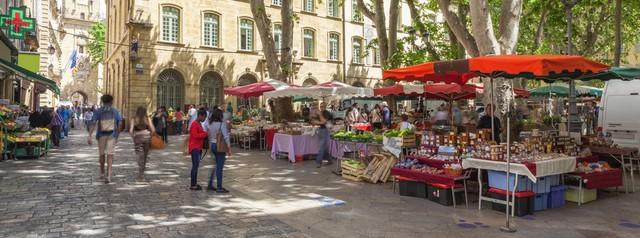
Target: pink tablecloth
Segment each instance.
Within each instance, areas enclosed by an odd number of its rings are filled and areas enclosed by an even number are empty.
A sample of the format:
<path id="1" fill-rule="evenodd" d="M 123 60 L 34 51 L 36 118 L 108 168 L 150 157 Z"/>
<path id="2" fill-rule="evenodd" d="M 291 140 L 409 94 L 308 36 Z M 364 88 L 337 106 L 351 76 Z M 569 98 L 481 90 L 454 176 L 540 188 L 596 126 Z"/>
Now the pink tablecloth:
<path id="1" fill-rule="evenodd" d="M 272 159 L 276 159 L 279 152 L 288 153 L 288 158 L 290 162 L 295 163 L 296 161 L 295 157 L 305 155 L 318 154 L 320 146 L 319 136 L 299 135 L 292 135 L 276 133 L 274 136 L 272 147 L 272 151 L 271 155 Z"/>

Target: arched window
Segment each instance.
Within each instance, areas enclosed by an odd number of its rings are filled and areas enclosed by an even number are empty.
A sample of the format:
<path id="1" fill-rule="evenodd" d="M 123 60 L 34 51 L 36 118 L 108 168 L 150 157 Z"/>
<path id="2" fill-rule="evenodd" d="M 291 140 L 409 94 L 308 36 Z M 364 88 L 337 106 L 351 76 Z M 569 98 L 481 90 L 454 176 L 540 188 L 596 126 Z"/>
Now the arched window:
<path id="1" fill-rule="evenodd" d="M 162 19 L 162 40 L 169 42 L 178 42 L 180 38 L 179 34 L 180 28 L 180 10 L 177 8 L 169 6 L 163 6 L 161 15 Z"/>
<path id="2" fill-rule="evenodd" d="M 175 108 L 183 106 L 184 98 L 184 81 L 182 75 L 178 71 L 171 69 L 167 69 L 162 72 L 158 77 L 157 82 L 157 106 L 163 106 Z"/>
<path id="3" fill-rule="evenodd" d="M 354 37 L 352 41 L 352 63 L 357 64 L 362 64 L 363 52 L 363 42 L 362 38 L 356 37 Z"/>
<path id="4" fill-rule="evenodd" d="M 223 100 L 223 90 L 224 86 L 223 83 L 223 79 L 221 75 L 215 72 L 208 72 L 201 77 L 200 84 L 200 104 L 205 104 L 208 106 L 216 106 L 214 105 L 222 106 Z"/>
<path id="5" fill-rule="evenodd" d="M 203 45 L 211 47 L 219 47 L 219 16 L 215 14 L 211 13 L 205 13 L 203 16 Z"/>
<path id="6" fill-rule="evenodd" d="M 313 78 L 309 77 L 305 79 L 302 86 L 305 87 L 307 87 L 317 85 L 317 81 Z"/>
<path id="7" fill-rule="evenodd" d="M 328 59 L 334 61 L 340 60 L 339 59 L 340 39 L 340 35 L 337 33 L 330 33 L 329 36 L 329 55 Z"/>
<path id="8" fill-rule="evenodd" d="M 253 74 L 247 73 L 246 73 L 239 78 L 237 86 L 242 86 L 251 84 L 257 82 L 257 78 Z M 255 98 L 244 99 L 246 98 L 238 98 L 237 101 L 237 107 L 243 106 L 247 108 L 258 106 L 258 99 L 254 97 Z"/>
<path id="9" fill-rule="evenodd" d="M 254 35 L 254 30 L 253 21 L 248 19 L 241 19 L 240 22 L 240 43 L 239 41 L 240 46 L 240 50 L 249 51 L 253 51 Z"/>
<path id="10" fill-rule="evenodd" d="M 365 87 L 365 86 L 362 82 L 358 81 L 357 81 L 353 83 L 353 86 L 356 87 Z"/>
<path id="11" fill-rule="evenodd" d="M 303 31 L 303 42 L 304 48 L 303 57 L 314 58 L 315 56 L 315 33 L 313 29 L 305 28 Z"/>
<path id="12" fill-rule="evenodd" d="M 273 36 L 276 50 L 280 50 L 282 47 L 282 25 L 280 24 L 274 24 L 273 32 Z"/>

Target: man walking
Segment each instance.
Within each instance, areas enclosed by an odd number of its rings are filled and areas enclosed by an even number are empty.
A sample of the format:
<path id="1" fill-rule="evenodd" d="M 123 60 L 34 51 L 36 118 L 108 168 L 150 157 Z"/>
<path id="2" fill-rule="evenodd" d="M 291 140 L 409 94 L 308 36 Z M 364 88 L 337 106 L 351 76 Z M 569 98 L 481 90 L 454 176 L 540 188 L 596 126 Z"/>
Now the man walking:
<path id="1" fill-rule="evenodd" d="M 112 176 L 112 167 L 115 147 L 119 134 L 119 124 L 123 121 L 119 111 L 113 107 L 113 96 L 106 94 L 101 97 L 102 107 L 95 111 L 92 119 L 94 123 L 92 127 L 89 131 L 88 143 L 92 144 L 91 136 L 96 128 L 96 138 L 98 142 L 100 161 L 101 178 L 105 178 L 105 159 L 107 163 L 107 171 L 105 183 L 110 183 Z"/>

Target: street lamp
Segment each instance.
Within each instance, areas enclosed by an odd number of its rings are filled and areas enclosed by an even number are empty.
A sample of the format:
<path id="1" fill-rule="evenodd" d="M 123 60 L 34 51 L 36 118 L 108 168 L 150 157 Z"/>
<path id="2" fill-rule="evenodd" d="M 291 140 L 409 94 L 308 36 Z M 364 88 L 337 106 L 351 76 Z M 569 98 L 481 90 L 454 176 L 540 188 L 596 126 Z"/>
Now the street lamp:
<path id="1" fill-rule="evenodd" d="M 569 107 L 568 130 L 569 133 L 574 132 L 581 132 L 581 123 L 578 117 L 577 113 L 575 85 L 575 80 L 571 79 L 569 83 Z M 573 16 L 572 11 L 573 7 L 581 0 L 562 0 L 565 10 L 567 17 L 567 55 L 572 55 L 572 20 Z"/>

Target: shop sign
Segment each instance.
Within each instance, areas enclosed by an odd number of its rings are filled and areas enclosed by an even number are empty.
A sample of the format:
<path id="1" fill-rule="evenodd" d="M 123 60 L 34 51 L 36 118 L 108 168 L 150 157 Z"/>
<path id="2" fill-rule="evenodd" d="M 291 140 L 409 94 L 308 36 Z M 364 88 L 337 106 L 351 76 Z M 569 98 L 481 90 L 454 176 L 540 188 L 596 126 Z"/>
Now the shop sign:
<path id="1" fill-rule="evenodd" d="M 24 39 L 26 32 L 34 32 L 36 23 L 34 18 L 27 18 L 25 12 L 25 8 L 14 7 L 10 7 L 8 15 L 0 15 L 0 28 L 8 29 L 9 38 L 16 39 Z"/>

